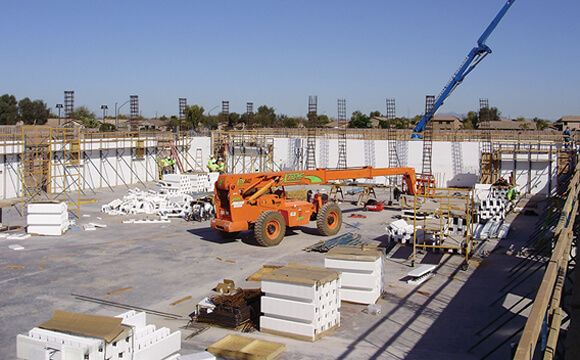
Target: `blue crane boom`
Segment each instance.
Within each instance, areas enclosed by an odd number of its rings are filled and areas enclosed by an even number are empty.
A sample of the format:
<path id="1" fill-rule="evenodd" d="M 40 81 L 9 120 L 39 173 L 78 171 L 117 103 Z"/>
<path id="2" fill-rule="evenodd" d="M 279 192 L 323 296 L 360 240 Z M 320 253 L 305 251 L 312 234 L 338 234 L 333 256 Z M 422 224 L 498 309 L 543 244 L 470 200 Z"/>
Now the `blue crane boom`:
<path id="1" fill-rule="evenodd" d="M 445 101 L 451 94 L 487 55 L 491 54 L 492 50 L 486 45 L 486 41 L 493 32 L 499 23 L 506 14 L 516 0 L 508 0 L 477 41 L 477 46 L 471 50 L 458 70 L 454 74 L 451 79 L 442 90 L 436 99 L 432 109 L 425 114 L 414 128 L 412 138 L 421 138 L 420 133 L 424 131 L 427 125 L 439 108 L 443 105 Z"/>

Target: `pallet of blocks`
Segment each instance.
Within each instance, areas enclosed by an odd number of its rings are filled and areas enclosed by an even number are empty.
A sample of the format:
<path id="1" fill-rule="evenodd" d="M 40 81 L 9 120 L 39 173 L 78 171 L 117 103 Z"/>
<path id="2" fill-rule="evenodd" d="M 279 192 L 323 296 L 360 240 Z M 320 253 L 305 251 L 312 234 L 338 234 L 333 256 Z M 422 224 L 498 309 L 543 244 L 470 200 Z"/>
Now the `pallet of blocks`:
<path id="1" fill-rule="evenodd" d="M 331 250 L 325 255 L 325 268 L 340 272 L 340 297 L 342 301 L 369 305 L 376 303 L 383 291 L 383 252 L 375 247 L 337 247 Z"/>
<path id="2" fill-rule="evenodd" d="M 36 203 L 30 203 L 27 207 L 27 232 L 31 234 L 57 236 L 63 235 L 69 227 L 68 208 L 66 202 L 40 202 Z"/>
<path id="3" fill-rule="evenodd" d="M 181 348 L 181 333 L 178 331 L 171 333 L 168 328 L 157 328 L 153 325 L 146 325 L 146 314 L 142 312 L 136 312 L 132 310 L 114 317 L 65 312 L 56 310 L 51 319 L 29 331 L 26 335 L 17 335 L 17 358 L 25 360 L 44 360 L 48 359 L 75 360 L 120 360 L 124 359 L 143 360 L 163 360 L 172 358 Z"/>
<path id="4" fill-rule="evenodd" d="M 275 270 L 263 276 L 261 282 L 261 289 L 264 294 L 261 299 L 260 331 L 273 334 L 309 341 L 315 341 L 336 328 L 340 325 L 340 279 L 339 272 L 322 268 L 295 264 L 291 264 Z"/>

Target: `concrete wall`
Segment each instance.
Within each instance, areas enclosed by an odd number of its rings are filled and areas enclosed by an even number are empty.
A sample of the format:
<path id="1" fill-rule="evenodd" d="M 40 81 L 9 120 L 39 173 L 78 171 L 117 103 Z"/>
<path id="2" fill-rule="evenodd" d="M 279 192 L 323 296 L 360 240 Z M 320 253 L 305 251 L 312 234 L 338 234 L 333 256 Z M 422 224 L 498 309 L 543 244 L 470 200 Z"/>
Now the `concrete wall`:
<path id="1" fill-rule="evenodd" d="M 62 162 L 62 145 L 54 144 L 53 151 L 55 155 L 52 168 L 53 180 L 52 186 L 54 193 L 69 187 L 76 190 L 76 184 L 64 184 L 64 180 L 79 177 L 85 190 L 121 186 L 133 187 L 143 182 L 148 182 L 158 179 L 157 159 L 159 150 L 155 139 L 112 139 L 112 140 L 83 141 L 80 166 L 65 166 Z M 480 146 L 479 142 L 434 142 L 432 170 L 439 187 L 456 187 L 471 186 L 479 180 Z M 504 155 L 501 162 L 501 175 L 507 179 L 516 168 L 516 181 L 522 193 L 547 194 L 557 183 L 557 161 L 556 156 L 523 153 L 516 157 Z M 22 152 L 21 144 L 17 143 L 3 143 L 0 147 L 0 199 L 8 199 L 20 196 L 22 189 L 20 156 Z M 349 139 L 347 143 L 347 166 L 352 167 L 365 166 L 373 162 L 375 167 L 388 167 L 388 142 L 384 140 L 365 141 Z M 306 160 L 306 138 L 275 138 L 273 144 L 273 154 L 274 170 L 285 170 L 304 169 Z M 206 171 L 206 165 L 212 150 L 211 137 L 189 137 L 180 141 L 177 146 L 184 169 L 192 171 Z M 401 166 L 409 166 L 421 171 L 423 145 L 421 141 L 399 141 L 396 145 Z M 338 140 L 319 137 L 316 146 L 316 166 L 334 168 L 338 166 Z M 238 158 L 234 168 L 236 172 L 249 172 L 261 167 L 261 163 L 253 163 L 249 159 Z M 135 152 L 137 140 L 145 140 L 145 155 L 143 159 L 137 159 Z M 378 178 L 376 182 L 385 183 L 386 179 Z M 228 159 L 228 165 L 231 169 L 232 159 Z"/>
<path id="2" fill-rule="evenodd" d="M 85 194 L 90 194 L 90 189 L 106 188 L 116 186 L 122 186 L 133 187 L 146 182 L 157 180 L 159 172 L 156 159 L 159 151 L 156 139 L 112 139 L 108 140 L 83 141 L 81 148 L 81 158 L 78 166 L 68 164 L 62 153 L 66 146 L 58 143 L 53 145 L 52 178 L 51 188 L 53 193 L 59 193 L 65 189 L 74 190 L 78 188 L 77 182 L 80 181 Z M 22 191 L 21 166 L 20 160 L 22 151 L 21 144 L 3 144 L 0 148 L 0 199 L 9 199 L 21 196 Z M 205 165 L 207 164 L 211 150 L 211 139 L 207 137 L 189 137 L 177 144 L 181 162 L 186 171 L 206 171 Z M 145 155 L 142 159 L 137 157 L 136 148 L 137 140 L 143 140 L 145 147 Z"/>
<path id="3" fill-rule="evenodd" d="M 432 172 L 439 187 L 465 187 L 472 186 L 479 181 L 480 143 L 476 142 L 433 142 Z M 548 194 L 548 185 L 555 186 L 557 180 L 556 171 L 556 156 L 550 159 L 547 155 L 539 156 L 535 155 L 528 157 L 527 153 L 525 157 L 519 156 L 516 162 L 517 183 L 523 193 L 542 194 Z M 274 142 L 274 160 L 276 168 L 284 170 L 299 169 L 304 169 L 306 165 L 306 138 L 277 138 Z M 396 146 L 401 166 L 413 167 L 421 173 L 423 145 L 422 141 L 399 141 Z M 337 167 L 338 161 L 338 139 L 333 139 L 317 138 L 316 157 L 317 167 Z M 367 166 L 370 159 L 368 154 L 369 148 L 369 142 L 364 140 L 356 140 L 348 139 L 347 144 L 347 166 L 352 167 Z M 388 167 L 388 142 L 384 140 L 374 140 L 374 148 L 374 167 Z M 508 179 L 512 172 L 514 167 L 514 161 L 501 161 L 501 175 Z M 387 180 L 379 178 L 377 182 L 383 183 Z"/>

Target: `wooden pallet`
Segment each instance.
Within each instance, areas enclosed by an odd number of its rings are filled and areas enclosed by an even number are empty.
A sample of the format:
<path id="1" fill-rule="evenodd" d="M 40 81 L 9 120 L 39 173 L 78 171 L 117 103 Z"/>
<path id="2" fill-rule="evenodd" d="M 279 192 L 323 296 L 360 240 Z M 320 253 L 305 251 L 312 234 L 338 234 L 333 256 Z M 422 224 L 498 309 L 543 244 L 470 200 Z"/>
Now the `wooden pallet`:
<path id="1" fill-rule="evenodd" d="M 208 347 L 206 350 L 216 356 L 223 357 L 228 359 L 253 360 L 272 360 L 277 358 L 286 348 L 285 344 L 261 340 L 230 334 Z"/>

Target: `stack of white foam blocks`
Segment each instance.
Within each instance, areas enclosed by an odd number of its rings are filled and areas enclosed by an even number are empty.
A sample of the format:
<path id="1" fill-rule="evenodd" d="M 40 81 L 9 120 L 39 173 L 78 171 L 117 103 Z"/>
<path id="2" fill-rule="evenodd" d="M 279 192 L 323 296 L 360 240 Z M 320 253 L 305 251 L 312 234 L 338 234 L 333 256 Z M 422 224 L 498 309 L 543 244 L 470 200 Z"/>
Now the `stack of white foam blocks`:
<path id="1" fill-rule="evenodd" d="M 211 172 L 209 173 L 179 174 L 164 174 L 162 180 L 157 183 L 161 192 L 170 195 L 189 194 L 194 193 L 213 192 L 215 184 L 220 174 L 216 172 Z"/>
<path id="2" fill-rule="evenodd" d="M 115 316 L 122 319 L 122 324 L 128 328 L 127 336 L 108 343 L 102 339 L 67 334 L 62 332 L 36 328 L 29 331 L 27 335 L 17 335 L 17 358 L 25 360 L 44 360 L 48 359 L 61 360 L 161 360 L 174 359 L 181 348 L 181 333 L 178 331 L 171 333 L 169 329 L 164 327 L 158 329 L 153 325 L 146 325 L 146 313 L 132 311 Z"/>
<path id="3" fill-rule="evenodd" d="M 340 326 L 340 277 L 337 271 L 316 267 L 292 264 L 276 270 L 262 277 L 261 290 L 265 295 L 261 297 L 261 310 L 263 314 L 260 318 L 260 331 L 310 341 L 316 341 L 330 330 Z"/>
<path id="4" fill-rule="evenodd" d="M 64 234 L 69 227 L 68 208 L 65 202 L 56 203 L 54 202 L 44 202 L 40 203 L 30 203 L 27 207 L 27 232 L 33 234 L 59 236 Z"/>
<path id="5" fill-rule="evenodd" d="M 401 219 L 394 221 L 386 227 L 387 237 L 392 241 L 396 241 L 404 244 L 411 241 L 414 233 L 412 224 L 408 224 L 405 220 Z"/>
<path id="6" fill-rule="evenodd" d="M 200 183 L 200 178 L 199 174 L 165 174 L 162 176 L 162 180 L 157 183 L 161 193 L 164 193 L 169 195 L 188 194 L 199 191 L 202 186 Z"/>
<path id="7" fill-rule="evenodd" d="M 158 215 L 162 217 L 172 216 L 177 217 L 182 217 L 191 212 L 191 204 L 194 200 L 190 195 L 182 194 L 178 194 L 171 196 L 153 191 L 142 191 L 138 189 L 129 190 L 129 194 L 120 199 L 116 199 L 102 206 L 102 211 L 110 215 L 133 215 L 137 214 Z"/>
<path id="8" fill-rule="evenodd" d="M 382 251 L 376 248 L 360 247 L 335 247 L 326 254 L 325 263 L 326 268 L 340 272 L 340 297 L 342 301 L 369 305 L 370 304 L 375 304 L 381 295 L 383 290 L 383 255 Z"/>
<path id="9" fill-rule="evenodd" d="M 447 234 L 463 236 L 466 234 L 468 228 L 467 225 L 467 220 L 463 218 L 459 217 L 454 217 L 450 218 L 448 223 L 446 226 L 446 231 L 449 233 Z"/>
<path id="10" fill-rule="evenodd" d="M 505 219 L 506 213 L 506 201 L 501 199 L 493 198 L 482 200 L 479 206 L 478 215 L 479 213 L 480 220 L 484 220 L 495 219 L 501 220 Z"/>

